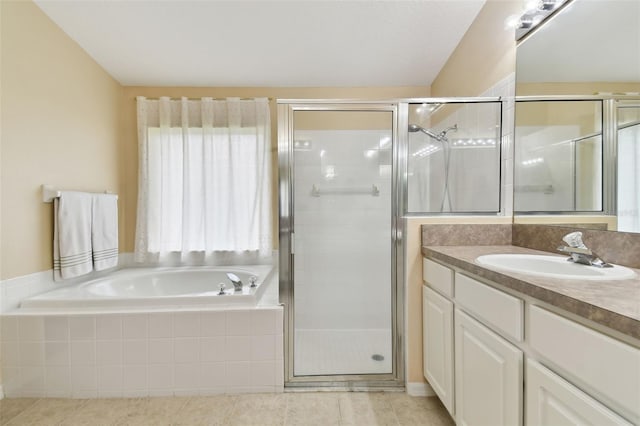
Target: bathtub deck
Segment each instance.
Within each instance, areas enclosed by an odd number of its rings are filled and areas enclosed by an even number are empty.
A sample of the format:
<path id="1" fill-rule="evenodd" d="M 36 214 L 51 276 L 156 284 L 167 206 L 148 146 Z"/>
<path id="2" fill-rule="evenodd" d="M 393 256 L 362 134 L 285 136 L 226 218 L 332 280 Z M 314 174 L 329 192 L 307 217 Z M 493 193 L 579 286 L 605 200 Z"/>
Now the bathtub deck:
<path id="1" fill-rule="evenodd" d="M 369 393 L 327 392 L 321 393 L 299 393 L 224 395 L 204 397 L 175 397 L 128 399 L 106 399 L 84 400 L 62 399 L 10 399 L 0 400 L 0 425 L 65 425 L 98 424 L 95 419 L 100 419 L 99 425 L 190 425 L 209 424 L 232 425 L 371 425 L 409 425 L 442 426 L 455 424 L 437 398 L 411 397 L 403 393 Z"/>

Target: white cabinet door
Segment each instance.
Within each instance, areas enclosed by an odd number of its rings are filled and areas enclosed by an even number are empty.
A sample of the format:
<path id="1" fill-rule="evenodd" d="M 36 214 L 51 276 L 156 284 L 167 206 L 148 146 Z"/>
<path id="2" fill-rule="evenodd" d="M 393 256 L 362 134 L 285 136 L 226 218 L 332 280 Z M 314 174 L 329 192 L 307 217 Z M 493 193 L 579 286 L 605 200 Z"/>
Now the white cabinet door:
<path id="1" fill-rule="evenodd" d="M 566 426 L 591 425 L 595 426 L 616 425 L 631 425 L 628 422 L 551 371 L 534 361 L 527 359 L 526 376 L 526 426 Z"/>
<path id="2" fill-rule="evenodd" d="M 454 416 L 453 371 L 453 303 L 427 287 L 423 285 L 423 363 L 424 375 L 449 412 Z"/>
<path id="3" fill-rule="evenodd" d="M 523 352 L 459 309 L 455 309 L 455 370 L 456 420 L 457 425 L 480 426 L 516 426 L 522 424 L 522 411 L 523 397 L 522 374 Z"/>

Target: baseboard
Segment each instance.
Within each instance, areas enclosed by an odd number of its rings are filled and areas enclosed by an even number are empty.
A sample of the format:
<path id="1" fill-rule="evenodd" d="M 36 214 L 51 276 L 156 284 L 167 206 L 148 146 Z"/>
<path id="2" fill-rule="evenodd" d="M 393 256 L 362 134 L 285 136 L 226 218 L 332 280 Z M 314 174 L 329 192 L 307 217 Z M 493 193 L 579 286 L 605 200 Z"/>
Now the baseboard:
<path id="1" fill-rule="evenodd" d="M 427 397 L 436 396 L 436 395 L 432 387 L 428 383 L 420 382 L 416 382 L 412 383 L 406 383 L 406 392 L 411 396 L 422 396 Z"/>

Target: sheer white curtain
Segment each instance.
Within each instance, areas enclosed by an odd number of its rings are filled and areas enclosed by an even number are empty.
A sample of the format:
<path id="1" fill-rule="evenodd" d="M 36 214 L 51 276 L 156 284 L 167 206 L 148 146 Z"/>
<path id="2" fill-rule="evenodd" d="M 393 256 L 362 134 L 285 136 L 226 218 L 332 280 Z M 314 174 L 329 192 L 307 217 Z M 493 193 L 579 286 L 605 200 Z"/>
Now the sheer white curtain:
<path id="1" fill-rule="evenodd" d="M 210 98 L 172 100 L 166 97 L 155 100 L 137 97 L 139 153 L 139 179 L 135 255 L 136 261 L 162 260 L 166 256 L 180 254 L 183 259 L 189 254 L 198 253 L 208 256 L 228 252 L 250 252 L 255 255 L 270 256 L 272 248 L 271 207 L 270 115 L 267 99 L 243 100 L 236 98 L 217 100 Z"/>

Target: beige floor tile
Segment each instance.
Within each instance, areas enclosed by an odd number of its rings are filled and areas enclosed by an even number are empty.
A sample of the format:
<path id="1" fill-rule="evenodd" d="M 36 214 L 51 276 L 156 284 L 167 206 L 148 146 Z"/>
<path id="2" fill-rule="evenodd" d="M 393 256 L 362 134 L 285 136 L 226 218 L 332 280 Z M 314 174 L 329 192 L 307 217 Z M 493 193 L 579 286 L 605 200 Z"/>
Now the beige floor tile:
<path id="1" fill-rule="evenodd" d="M 235 404 L 238 397 L 231 395 L 215 395 L 217 396 L 199 397 L 190 398 L 180 410 L 176 416 L 174 424 L 177 425 L 193 426 L 198 425 L 223 425 L 227 424 L 234 409 Z"/>
<path id="2" fill-rule="evenodd" d="M 84 425 L 91 426 L 97 426 L 116 425 L 126 418 L 144 410 L 145 403 L 145 399 L 141 398 L 132 398 L 128 399 L 114 398 L 108 399 L 95 399 L 87 400 L 85 404 L 64 420 L 63 426 L 80 426 Z"/>
<path id="3" fill-rule="evenodd" d="M 339 396 L 340 417 L 341 425 L 361 425 L 365 426 L 388 425 L 399 425 L 398 420 L 386 395 L 382 393 L 346 393 Z"/>
<path id="4" fill-rule="evenodd" d="M 417 424 L 429 426 L 445 426 L 452 425 L 453 422 L 448 413 L 437 397 L 432 397 L 428 398 L 422 397 L 413 397 L 406 395 L 391 397 L 390 400 L 397 418 L 398 418 L 400 425 L 412 426 Z"/>
<path id="5" fill-rule="evenodd" d="M 118 426 L 125 426 L 162 425 L 172 425 L 177 421 L 179 412 L 190 399 L 186 397 L 159 397 L 155 398 L 146 398 L 141 401 L 142 403 L 136 410 L 132 411 L 124 418 L 119 421 Z"/>
<path id="6" fill-rule="evenodd" d="M 86 404 L 87 400 L 76 400 L 68 399 L 47 398 L 40 399 L 9 421 L 7 425 L 57 425 L 64 421 L 77 410 L 81 409 Z"/>
<path id="7" fill-rule="evenodd" d="M 235 407 L 235 412 L 241 412 L 253 409 L 280 409 L 285 410 L 287 405 L 287 394 L 281 393 L 265 393 L 261 394 L 247 394 L 237 395 Z"/>
<path id="8" fill-rule="evenodd" d="M 285 408 L 255 408 L 257 409 L 241 410 L 242 411 L 236 409 L 226 424 L 232 426 L 270 426 L 285 425 Z"/>
<path id="9" fill-rule="evenodd" d="M 229 420 L 229 425 L 266 425 L 284 425 L 287 402 L 287 396 L 284 394 L 248 394 L 244 395 L 238 395 L 234 409 Z"/>
<path id="10" fill-rule="evenodd" d="M 182 397 L 80 400 L 58 399 L 12 399 L 0 401 L 0 411 L 2 422 L 8 426 L 25 425 L 52 425 L 73 426 L 80 425 L 103 426 L 156 426 L 199 425 L 262 426 L 279 425 L 294 426 L 313 425 L 330 426 L 335 425 L 354 426 L 401 425 L 454 426 L 453 421 L 438 398 L 411 397 L 403 393 L 363 392 L 313 392 L 307 393 L 221 395 L 206 397 Z"/>
<path id="11" fill-rule="evenodd" d="M 287 407 L 285 425 L 289 426 L 316 425 L 320 425 L 324 426 L 340 424 L 340 417 L 339 398 L 341 393 L 332 392 L 328 393 L 293 393 L 287 394 Z"/>
<path id="12" fill-rule="evenodd" d="M 38 399 L 36 398 L 9 398 L 5 399 L 0 399 L 0 425 L 5 425 L 13 418 L 34 404 Z"/>

